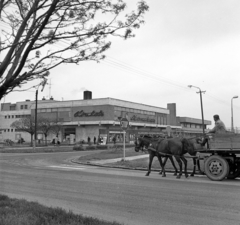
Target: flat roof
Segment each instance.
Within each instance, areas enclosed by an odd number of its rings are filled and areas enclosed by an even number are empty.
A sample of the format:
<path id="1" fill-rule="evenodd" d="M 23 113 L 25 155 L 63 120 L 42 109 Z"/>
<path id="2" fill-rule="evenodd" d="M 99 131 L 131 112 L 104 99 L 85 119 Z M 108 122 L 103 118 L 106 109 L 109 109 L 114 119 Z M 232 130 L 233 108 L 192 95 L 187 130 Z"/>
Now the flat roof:
<path id="1" fill-rule="evenodd" d="M 180 119 L 179 120 L 180 122 L 193 123 L 198 124 L 202 124 L 202 119 L 191 118 L 189 117 L 176 117 Z M 204 120 L 204 124 L 209 125 L 211 125 L 211 121 L 207 120 Z"/>
<path id="2" fill-rule="evenodd" d="M 147 105 L 146 104 L 138 103 L 122 100 L 110 98 L 101 98 L 97 99 L 78 100 L 60 101 L 55 101 L 57 100 L 49 101 L 45 102 L 45 100 L 38 101 L 38 108 L 50 108 L 57 107 L 55 108 L 62 107 L 74 107 L 85 106 L 104 105 L 110 105 L 122 107 L 131 108 L 136 109 L 149 111 L 166 114 L 169 114 L 169 110 L 165 108 L 158 107 Z M 33 109 L 35 108 L 35 104 L 34 104 L 30 107 Z"/>

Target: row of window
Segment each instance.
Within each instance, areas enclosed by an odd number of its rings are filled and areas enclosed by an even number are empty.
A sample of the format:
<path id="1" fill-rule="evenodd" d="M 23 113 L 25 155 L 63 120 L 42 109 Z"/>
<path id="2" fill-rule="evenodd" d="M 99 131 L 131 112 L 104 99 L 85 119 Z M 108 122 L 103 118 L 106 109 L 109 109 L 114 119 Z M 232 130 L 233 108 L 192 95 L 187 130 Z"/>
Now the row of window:
<path id="1" fill-rule="evenodd" d="M 134 113 L 147 115 L 151 115 L 155 116 L 155 112 L 153 112 L 142 110 L 129 108 L 121 107 L 114 107 L 114 109 L 115 111 L 128 112 Z M 70 108 L 64 107 L 66 108 L 50 108 L 42 109 L 38 109 L 38 112 L 60 112 L 58 111 L 63 112 L 67 112 L 65 111 L 70 112 L 71 110 L 71 108 Z"/>
<path id="2" fill-rule="evenodd" d="M 199 129 L 202 128 L 202 125 L 196 124 L 182 123 L 184 124 L 180 124 L 184 127 L 189 128 L 195 128 Z M 205 127 L 205 126 L 204 125 L 204 127 Z"/>
<path id="3" fill-rule="evenodd" d="M 18 118 L 26 118 L 32 116 L 30 115 L 5 115 L 5 119 L 9 119 Z"/>
<path id="4" fill-rule="evenodd" d="M 128 108 L 122 107 L 116 107 L 118 106 L 114 107 L 114 110 L 118 111 L 127 112 L 142 114 L 149 115 L 153 115 L 154 117 L 155 113 L 156 112 L 152 112 L 143 110 Z"/>
<path id="5" fill-rule="evenodd" d="M 66 108 L 50 108 L 42 109 L 38 109 L 38 113 L 41 112 L 70 112 L 71 110 L 71 108 L 70 108 L 64 107 Z"/>
<path id="6" fill-rule="evenodd" d="M 21 104 L 20 109 L 28 109 L 28 105 L 22 105 Z"/>
<path id="7" fill-rule="evenodd" d="M 3 129 L 2 132 L 14 132 L 14 129 Z"/>

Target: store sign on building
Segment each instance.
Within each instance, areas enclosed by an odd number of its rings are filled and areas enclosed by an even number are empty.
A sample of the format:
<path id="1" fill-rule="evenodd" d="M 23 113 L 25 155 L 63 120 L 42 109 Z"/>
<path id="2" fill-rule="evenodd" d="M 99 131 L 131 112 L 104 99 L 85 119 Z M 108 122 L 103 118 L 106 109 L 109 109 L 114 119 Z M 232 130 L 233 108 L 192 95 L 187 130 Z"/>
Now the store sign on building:
<path id="1" fill-rule="evenodd" d="M 142 118 L 144 117 L 138 117 L 140 116 L 133 115 L 130 119 L 131 121 L 142 122 L 146 122 L 155 123 L 155 119 L 153 118 L 146 117 Z"/>
<path id="2" fill-rule="evenodd" d="M 77 111 L 74 115 L 74 117 L 100 117 L 104 116 L 104 112 L 102 110 L 98 111 L 92 110 L 94 111 L 88 112 L 86 112 L 83 110 L 79 111 Z"/>

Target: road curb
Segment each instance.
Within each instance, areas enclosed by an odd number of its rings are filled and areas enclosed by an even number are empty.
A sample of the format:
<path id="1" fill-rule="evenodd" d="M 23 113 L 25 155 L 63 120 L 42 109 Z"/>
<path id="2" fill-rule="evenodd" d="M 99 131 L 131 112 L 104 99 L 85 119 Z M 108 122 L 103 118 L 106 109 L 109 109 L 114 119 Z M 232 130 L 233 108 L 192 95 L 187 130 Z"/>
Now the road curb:
<path id="1" fill-rule="evenodd" d="M 131 170 L 146 171 L 147 173 L 148 169 L 146 168 L 133 168 L 121 166 L 107 165 L 95 163 L 93 161 L 89 162 L 83 162 L 76 160 L 72 159 L 71 162 L 74 163 L 84 165 L 95 166 L 109 168 L 122 169 L 127 170 Z M 170 170 L 165 170 L 165 172 L 169 173 L 173 173 L 176 171 Z M 159 169 L 151 169 L 152 172 L 158 172 L 161 170 Z M 196 175 L 201 175 L 197 173 L 196 173 Z"/>

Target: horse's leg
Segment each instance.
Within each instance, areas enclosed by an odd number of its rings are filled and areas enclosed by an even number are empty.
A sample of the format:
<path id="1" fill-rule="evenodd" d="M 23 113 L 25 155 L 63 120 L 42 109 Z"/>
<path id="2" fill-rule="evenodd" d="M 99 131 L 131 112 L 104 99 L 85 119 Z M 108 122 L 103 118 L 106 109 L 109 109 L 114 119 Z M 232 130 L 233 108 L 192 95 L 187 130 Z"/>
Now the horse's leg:
<path id="1" fill-rule="evenodd" d="M 184 163 L 184 167 L 185 177 L 187 178 L 188 177 L 187 168 L 187 161 L 185 157 L 183 156 L 181 156 L 181 158 Z"/>
<path id="2" fill-rule="evenodd" d="M 196 167 L 197 165 L 200 174 L 204 174 L 200 167 L 200 160 L 195 158 L 193 158 L 193 162 L 194 166 L 193 170 L 191 174 L 191 176 L 194 176 L 196 171 Z M 195 154 L 191 154 L 189 155 L 196 156 L 196 152 Z"/>
<path id="3" fill-rule="evenodd" d="M 149 175 L 151 172 L 152 160 L 153 162 L 154 155 L 153 151 L 149 151 L 149 162 L 148 171 L 145 176 L 149 176 Z"/>
<path id="4" fill-rule="evenodd" d="M 175 170 L 174 174 L 172 175 L 177 176 L 178 171 L 175 164 L 173 159 L 171 155 L 169 158 Z"/>
<path id="5" fill-rule="evenodd" d="M 166 177 L 165 170 L 165 165 L 168 158 L 166 156 L 163 163 L 162 160 L 162 159 L 160 155 L 158 153 L 157 155 L 161 168 L 163 169 L 158 173 L 163 175 L 162 176 L 162 177 Z"/>
<path id="6" fill-rule="evenodd" d="M 196 169 L 196 160 L 197 159 L 193 158 L 193 162 L 194 166 L 193 165 L 193 170 L 190 176 L 194 176 Z"/>
<path id="7" fill-rule="evenodd" d="M 166 159 L 166 157 L 164 157 L 164 161 L 162 165 L 166 165 L 165 164 L 167 160 Z M 160 174 L 162 174 L 162 169 L 161 169 L 159 173 Z M 160 167 L 162 168 L 162 166 Z M 161 156 L 161 158 L 162 158 L 162 157 Z M 160 161 L 159 160 L 159 162 L 160 162 Z"/>
<path id="8" fill-rule="evenodd" d="M 204 173 L 201 169 L 200 164 L 200 160 L 198 159 L 196 160 L 198 169 L 200 174 L 204 174 Z"/>
<path id="9" fill-rule="evenodd" d="M 182 162 L 180 158 L 180 156 L 174 156 L 179 165 L 179 169 L 180 167 L 179 172 L 179 173 L 176 178 L 179 178 L 177 179 L 181 178 L 182 172 Z"/>

